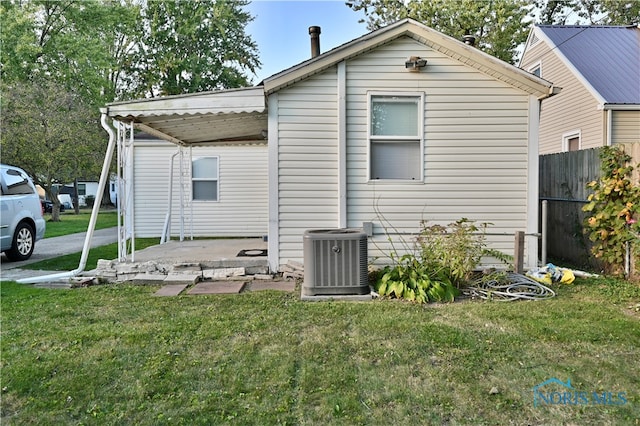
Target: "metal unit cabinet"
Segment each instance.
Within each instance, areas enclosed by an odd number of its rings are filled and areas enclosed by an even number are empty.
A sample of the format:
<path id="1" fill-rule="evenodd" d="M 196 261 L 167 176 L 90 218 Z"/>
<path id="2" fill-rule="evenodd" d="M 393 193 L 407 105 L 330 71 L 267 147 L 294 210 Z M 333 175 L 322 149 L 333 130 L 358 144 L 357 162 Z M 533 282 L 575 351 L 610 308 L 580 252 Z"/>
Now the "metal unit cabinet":
<path id="1" fill-rule="evenodd" d="M 367 234 L 360 229 L 326 229 L 324 230 L 307 230 L 304 234 L 304 281 L 302 287 L 302 295 L 306 296 L 327 295 L 362 295 L 370 293 L 367 271 Z"/>

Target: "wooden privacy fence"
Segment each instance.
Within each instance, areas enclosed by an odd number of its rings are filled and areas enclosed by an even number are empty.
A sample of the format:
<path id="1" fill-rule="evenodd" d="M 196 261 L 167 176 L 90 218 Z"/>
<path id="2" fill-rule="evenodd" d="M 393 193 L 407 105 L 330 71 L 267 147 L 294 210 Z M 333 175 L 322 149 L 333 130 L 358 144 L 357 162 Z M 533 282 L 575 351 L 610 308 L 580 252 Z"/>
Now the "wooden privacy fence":
<path id="1" fill-rule="evenodd" d="M 592 243 L 584 232 L 584 220 L 588 215 L 581 209 L 587 202 L 588 196 L 592 191 L 587 188 L 587 183 L 600 178 L 601 174 L 601 161 L 599 155 L 601 148 L 594 148 L 585 150 L 544 155 L 540 156 L 539 167 L 539 196 L 541 201 L 547 200 L 547 243 L 546 252 L 549 258 L 564 261 L 579 267 L 595 269 L 600 269 L 601 265 L 590 253 Z M 626 153 L 632 156 L 632 163 L 635 167 L 640 162 L 640 143 L 623 144 Z M 640 170 L 635 169 L 632 178 L 636 185 L 640 185 Z"/>

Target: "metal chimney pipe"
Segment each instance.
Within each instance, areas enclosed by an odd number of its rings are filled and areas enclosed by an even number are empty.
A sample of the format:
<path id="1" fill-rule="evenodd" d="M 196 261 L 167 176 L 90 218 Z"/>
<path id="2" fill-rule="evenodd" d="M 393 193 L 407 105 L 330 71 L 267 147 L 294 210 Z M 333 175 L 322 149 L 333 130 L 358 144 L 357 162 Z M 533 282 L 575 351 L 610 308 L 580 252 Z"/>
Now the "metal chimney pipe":
<path id="1" fill-rule="evenodd" d="M 463 42 L 468 45 L 473 46 L 475 46 L 475 42 L 476 40 L 474 36 L 469 34 L 465 34 L 463 37 Z"/>
<path id="2" fill-rule="evenodd" d="M 309 32 L 311 40 L 311 57 L 314 58 L 320 55 L 320 39 L 321 27 L 317 26 L 309 26 Z"/>

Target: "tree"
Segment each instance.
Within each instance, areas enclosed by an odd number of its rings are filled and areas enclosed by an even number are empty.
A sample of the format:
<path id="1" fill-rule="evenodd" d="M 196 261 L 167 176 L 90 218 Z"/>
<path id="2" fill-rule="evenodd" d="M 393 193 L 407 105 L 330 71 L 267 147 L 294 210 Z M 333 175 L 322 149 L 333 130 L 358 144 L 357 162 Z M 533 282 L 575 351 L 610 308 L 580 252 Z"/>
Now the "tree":
<path id="1" fill-rule="evenodd" d="M 151 96 L 244 86 L 249 83 L 247 73 L 254 72 L 259 63 L 256 45 L 243 29 L 253 18 L 242 10 L 247 1 L 204 0 L 200 1 L 82 0 L 2 0 L 0 4 L 0 75 L 2 95 L 2 139 L 3 161 L 10 161 L 28 171 L 54 201 L 52 184 L 74 181 L 77 177 L 90 178 L 98 175 L 106 136 L 98 125 L 99 107 L 109 102 L 128 99 L 142 95 Z"/>
<path id="2" fill-rule="evenodd" d="M 136 48 L 138 52 L 136 59 L 131 69 L 133 77 L 140 85 L 138 94 L 149 96 L 168 95 L 247 86 L 250 80 L 245 71 L 254 72 L 260 64 L 257 53 L 257 45 L 245 32 L 245 26 L 254 19 L 242 9 L 248 2 L 241 0 L 204 0 L 196 2 L 189 0 L 150 0 L 142 11 L 144 23 Z"/>
<path id="3" fill-rule="evenodd" d="M 21 166 L 45 191 L 47 196 L 54 204 L 53 221 L 59 220 L 59 203 L 53 185 L 71 181 L 77 176 L 87 174 L 97 176 L 105 138 L 94 110 L 88 107 L 81 96 L 50 80 L 38 79 L 28 83 L 3 84 L 0 144 L 3 162 Z"/>
<path id="4" fill-rule="evenodd" d="M 374 30 L 388 24 L 404 18 L 411 18 L 459 40 L 467 33 L 476 37 L 476 46 L 487 53 L 511 63 L 515 61 L 517 48 L 526 40 L 531 9 L 527 0 L 492 0 L 488 1 L 466 0 L 433 0 L 429 1 L 417 0 L 356 0 L 346 4 L 356 11 L 362 10 L 367 16 L 367 26 L 369 30 Z"/>
<path id="5" fill-rule="evenodd" d="M 640 23 L 640 2 L 636 0 L 537 0 L 535 6 L 540 10 L 539 23 L 549 25 L 583 24 L 590 25 L 636 25 Z"/>

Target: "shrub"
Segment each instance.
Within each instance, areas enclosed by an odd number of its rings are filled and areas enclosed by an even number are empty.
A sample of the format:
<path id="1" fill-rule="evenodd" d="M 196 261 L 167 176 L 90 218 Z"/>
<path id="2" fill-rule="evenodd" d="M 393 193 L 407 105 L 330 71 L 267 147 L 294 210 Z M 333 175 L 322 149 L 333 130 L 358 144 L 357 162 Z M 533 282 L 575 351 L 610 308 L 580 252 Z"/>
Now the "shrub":
<path id="1" fill-rule="evenodd" d="M 583 211 L 591 213 L 585 223 L 590 240 L 594 242 L 592 252 L 595 257 L 604 261 L 607 267 L 607 272 L 617 275 L 623 274 L 628 249 L 637 253 L 640 249 L 640 223 L 638 223 L 638 209 L 640 205 L 640 187 L 633 185 L 631 181 L 632 166 L 628 164 L 631 159 L 621 147 L 603 147 L 600 156 L 602 163 L 601 168 L 602 174 L 600 179 L 586 185 L 595 191 L 588 197 L 588 203 L 583 207 Z"/>
<path id="2" fill-rule="evenodd" d="M 450 302 L 454 300 L 459 288 L 467 284 L 472 274 L 484 256 L 492 256 L 508 264 L 510 259 L 508 255 L 486 247 L 486 235 L 487 223 L 476 225 L 473 221 L 463 218 L 446 226 L 438 225 L 430 225 L 425 221 L 421 221 L 421 230 L 417 238 L 414 252 L 399 257 L 394 253 L 389 254 L 393 264 L 383 269 L 374 284 L 374 288 L 382 296 L 401 298 L 421 303 L 430 302 Z"/>

